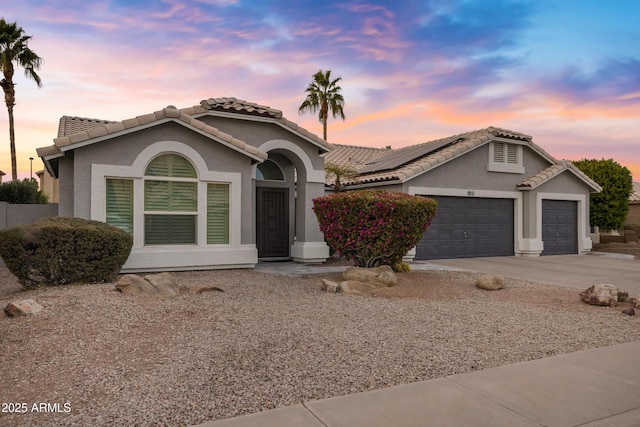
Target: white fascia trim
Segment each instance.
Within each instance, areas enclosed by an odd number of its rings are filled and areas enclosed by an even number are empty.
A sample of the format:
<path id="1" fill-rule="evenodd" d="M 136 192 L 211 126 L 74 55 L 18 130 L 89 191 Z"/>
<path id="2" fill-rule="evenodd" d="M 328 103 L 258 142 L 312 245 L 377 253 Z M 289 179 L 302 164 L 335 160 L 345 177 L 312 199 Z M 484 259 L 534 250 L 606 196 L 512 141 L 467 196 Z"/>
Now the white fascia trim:
<path id="1" fill-rule="evenodd" d="M 201 155 L 188 145 L 174 141 L 160 141 L 146 147 L 136 158 L 131 166 L 96 164 L 91 164 L 91 219 L 104 222 L 106 214 L 106 191 L 105 186 L 107 178 L 123 178 L 134 179 L 134 248 L 143 248 L 152 252 L 158 246 L 144 246 L 143 217 L 144 171 L 151 160 L 161 154 L 174 153 L 185 157 L 193 164 L 198 176 L 198 211 L 197 236 L 198 246 L 207 248 L 220 247 L 230 251 L 240 246 L 241 232 L 241 183 L 242 177 L 240 173 L 210 171 Z M 207 183 L 230 183 L 230 243 L 226 245 L 206 245 L 206 202 Z"/>
<path id="2" fill-rule="evenodd" d="M 542 201 L 546 199 L 549 200 L 556 200 L 577 201 L 577 225 L 578 253 L 586 253 L 590 251 L 592 247 L 592 241 L 588 230 L 590 229 L 588 225 L 587 214 L 589 207 L 589 200 L 587 195 L 571 193 L 547 193 L 541 192 L 536 194 L 536 238 L 542 242 Z"/>
<path id="3" fill-rule="evenodd" d="M 514 206 L 514 222 L 513 226 L 514 240 L 514 253 L 519 254 L 520 247 L 523 240 L 523 231 L 522 227 L 523 221 L 523 194 L 519 191 L 478 190 L 474 189 L 441 188 L 439 187 L 427 187 L 409 186 L 407 194 L 414 195 L 463 197 L 484 198 L 493 198 L 512 199 L 515 201 Z"/>
<path id="4" fill-rule="evenodd" d="M 319 148 L 326 153 L 330 151 L 330 149 L 299 132 L 293 128 L 285 125 L 282 122 L 275 118 L 269 117 L 255 116 L 247 115 L 240 113 L 231 113 L 215 111 L 209 111 L 207 112 L 193 115 L 192 117 L 197 118 L 208 115 L 227 118 L 258 122 L 269 123 L 275 124 L 289 132 L 290 132 L 301 138 Z"/>
<path id="5" fill-rule="evenodd" d="M 289 151 L 297 156 L 304 166 L 306 173 L 306 181 L 312 183 L 320 183 L 325 184 L 325 169 L 317 170 L 313 168 L 312 161 L 304 150 L 296 144 L 290 141 L 281 139 L 274 139 L 263 143 L 257 148 L 261 151 L 267 153 L 272 150 L 281 149 Z"/>

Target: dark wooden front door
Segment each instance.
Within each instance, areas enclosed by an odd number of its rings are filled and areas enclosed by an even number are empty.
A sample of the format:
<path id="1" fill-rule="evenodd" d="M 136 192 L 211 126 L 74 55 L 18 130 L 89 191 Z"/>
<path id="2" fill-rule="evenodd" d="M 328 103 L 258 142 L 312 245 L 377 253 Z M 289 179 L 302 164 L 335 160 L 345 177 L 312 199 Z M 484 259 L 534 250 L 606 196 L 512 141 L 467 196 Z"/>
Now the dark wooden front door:
<path id="1" fill-rule="evenodd" d="M 285 258 L 289 257 L 289 244 L 288 189 L 282 188 L 276 188 L 256 187 L 256 206 L 257 210 L 256 214 L 257 230 L 256 229 L 258 256 L 260 258 Z"/>

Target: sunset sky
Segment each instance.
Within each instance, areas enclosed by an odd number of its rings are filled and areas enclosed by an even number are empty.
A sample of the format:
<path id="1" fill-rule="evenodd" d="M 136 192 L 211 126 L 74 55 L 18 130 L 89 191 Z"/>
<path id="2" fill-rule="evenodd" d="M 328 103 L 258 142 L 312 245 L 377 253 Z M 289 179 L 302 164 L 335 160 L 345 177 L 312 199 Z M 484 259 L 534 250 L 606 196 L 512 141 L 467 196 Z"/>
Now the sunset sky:
<path id="1" fill-rule="evenodd" d="M 297 113 L 312 74 L 322 68 L 342 77 L 346 121 L 329 120 L 328 142 L 366 146 L 398 148 L 493 125 L 532 135 L 535 142 L 559 159 L 612 158 L 632 171 L 637 182 L 640 175 L 640 0 L 517 0 L 329 1 L 167 0 L 159 1 L 113 0 L 0 0 L 0 16 L 21 26 L 33 38 L 28 46 L 46 61 L 39 73 L 45 85 L 40 89 L 17 69 L 15 115 L 19 178 L 29 177 L 29 157 L 34 157 L 33 171 L 44 168 L 34 148 L 53 144 L 61 115 L 122 120 L 162 109 L 167 106 L 190 107 L 209 97 L 234 97 L 280 109 L 286 117 L 320 136 L 323 130 L 315 115 Z M 8 116 L 3 102 L 0 112 L 0 169 L 10 176 Z"/>

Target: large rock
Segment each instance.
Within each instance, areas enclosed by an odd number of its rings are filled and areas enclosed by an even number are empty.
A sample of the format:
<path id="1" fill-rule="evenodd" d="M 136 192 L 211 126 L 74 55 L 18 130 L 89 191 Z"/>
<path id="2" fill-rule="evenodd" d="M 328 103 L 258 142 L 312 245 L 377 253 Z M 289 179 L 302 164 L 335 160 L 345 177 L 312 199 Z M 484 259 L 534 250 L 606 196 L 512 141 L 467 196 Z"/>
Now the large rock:
<path id="1" fill-rule="evenodd" d="M 25 299 L 11 302 L 4 308 L 4 312 L 8 317 L 24 316 L 37 313 L 44 308 L 33 299 Z"/>
<path id="2" fill-rule="evenodd" d="M 486 290 L 501 290 L 505 283 L 504 277 L 497 275 L 485 275 L 478 278 L 476 282 L 476 287 Z"/>
<path id="3" fill-rule="evenodd" d="M 355 281 L 368 283 L 379 284 L 386 286 L 393 286 L 397 284 L 398 280 L 391 267 L 386 265 L 373 268 L 349 267 L 341 274 L 346 281 Z"/>
<path id="4" fill-rule="evenodd" d="M 640 294 L 632 301 L 635 308 L 640 309 Z"/>
<path id="5" fill-rule="evenodd" d="M 172 298 L 178 295 L 179 289 L 170 273 L 162 273 L 158 274 L 148 275 L 143 278 L 134 274 L 128 274 L 121 277 L 119 281 L 115 284 L 116 289 L 126 294 L 151 296 L 166 299 Z"/>
<path id="6" fill-rule="evenodd" d="M 381 285 L 377 284 L 368 282 L 364 282 L 353 280 L 348 280 L 340 283 L 339 285 L 341 293 L 352 294 L 369 294 Z"/>
<path id="7" fill-rule="evenodd" d="M 582 301 L 592 305 L 603 306 L 616 306 L 618 301 L 618 290 L 616 286 L 612 284 L 598 284 L 592 286 L 579 294 Z"/>

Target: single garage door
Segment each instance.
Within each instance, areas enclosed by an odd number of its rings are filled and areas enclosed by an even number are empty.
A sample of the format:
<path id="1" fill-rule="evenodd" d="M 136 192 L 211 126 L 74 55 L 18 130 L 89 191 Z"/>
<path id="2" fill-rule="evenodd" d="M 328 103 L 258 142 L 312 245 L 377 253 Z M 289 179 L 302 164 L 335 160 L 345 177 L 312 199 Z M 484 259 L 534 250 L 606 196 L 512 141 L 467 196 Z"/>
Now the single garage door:
<path id="1" fill-rule="evenodd" d="M 514 210 L 513 199 L 475 198 L 432 196 L 426 196 L 439 201 L 436 215 L 424 236 L 417 246 L 415 259 L 420 260 L 475 257 L 506 256 L 514 255 Z"/>
<path id="2" fill-rule="evenodd" d="M 542 255 L 578 254 L 577 233 L 577 202 L 573 201 L 555 200 L 542 200 L 542 237 L 544 248 Z"/>

